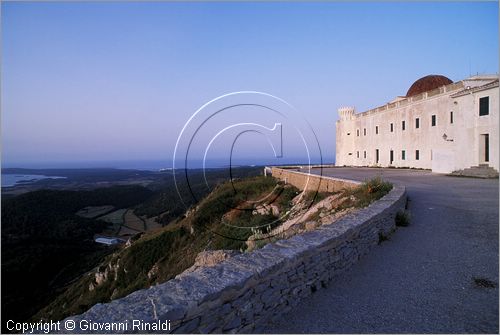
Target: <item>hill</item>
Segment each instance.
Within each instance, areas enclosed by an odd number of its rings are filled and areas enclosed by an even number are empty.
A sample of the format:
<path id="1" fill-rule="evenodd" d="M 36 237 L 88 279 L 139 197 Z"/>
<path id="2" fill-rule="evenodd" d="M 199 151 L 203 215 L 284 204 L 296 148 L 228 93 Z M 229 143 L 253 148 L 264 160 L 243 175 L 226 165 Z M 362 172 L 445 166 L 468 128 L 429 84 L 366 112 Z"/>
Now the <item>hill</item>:
<path id="1" fill-rule="evenodd" d="M 173 171 L 159 172 L 107 169 L 77 169 L 55 170 L 42 170 L 2 171 L 68 176 L 63 180 L 47 180 L 43 183 L 37 183 L 26 190 L 27 186 L 21 186 L 24 193 L 2 198 L 2 302 L 3 318 L 22 322 L 31 318 L 40 310 L 79 281 L 82 276 L 103 262 L 117 247 L 104 246 L 94 242 L 95 234 L 112 233 L 114 226 L 103 219 L 111 214 L 101 213 L 102 216 L 84 215 L 85 209 L 102 207 L 110 209 L 116 213 L 121 212 L 133 218 L 146 221 L 156 227 L 167 226 L 185 213 L 185 207 L 180 203 L 173 177 Z M 227 179 L 228 172 L 224 169 L 179 171 L 189 176 L 192 190 L 200 199 L 209 192 L 204 181 L 206 180 L 213 186 Z M 259 174 L 262 170 L 258 167 L 235 169 L 235 175 L 241 178 Z M 181 180 L 179 186 L 180 192 L 186 192 L 186 182 Z M 150 178 L 146 188 L 143 184 L 144 178 Z M 195 199 L 186 202 L 188 206 L 196 203 Z"/>
<path id="2" fill-rule="evenodd" d="M 98 245 L 93 240 L 94 235 L 107 227 L 104 222 L 75 215 L 78 210 L 86 206 L 111 205 L 120 208 L 133 206 L 143 201 L 152 195 L 151 190 L 138 186 L 117 186 L 109 188 L 88 191 L 64 191 L 44 190 L 27 193 L 2 201 L 2 307 L 4 319 L 24 320 L 32 315 L 42 306 L 52 300 L 66 283 L 99 263 L 104 255 L 108 254 L 111 250 Z"/>
<path id="3" fill-rule="evenodd" d="M 360 207 L 365 207 L 388 192 L 393 186 L 379 179 L 371 180 L 354 189 L 348 189 L 330 194 L 307 192 L 303 193 L 291 185 L 283 183 L 274 178 L 259 176 L 221 184 L 183 215 L 159 231 L 144 234 L 110 255 L 95 270 L 84 275 L 60 296 L 34 316 L 33 320 L 46 319 L 59 320 L 71 315 L 80 314 L 97 303 L 102 303 L 125 296 L 134 291 L 167 281 L 191 267 L 198 260 L 197 256 L 203 251 L 232 250 L 247 252 L 277 238 L 285 237 L 310 229 L 322 224 L 330 224 L 344 215 Z M 284 234 L 273 236 L 272 231 L 278 231 L 284 227 L 288 227 Z"/>
<path id="4" fill-rule="evenodd" d="M 33 318 L 37 320 L 41 318 L 58 320 L 70 315 L 81 313 L 96 303 L 109 301 L 126 295 L 136 290 L 169 280 L 186 269 L 192 266 L 198 253 L 204 250 L 214 250 L 223 249 L 246 250 L 246 241 L 254 232 L 249 228 L 261 225 L 277 225 L 281 222 L 272 214 L 256 214 L 253 201 L 269 195 L 269 201 L 278 204 L 280 211 L 285 211 L 290 207 L 292 199 L 298 194 L 298 190 L 289 185 L 280 185 L 274 178 L 254 177 L 245 179 L 232 183 L 228 182 L 218 186 L 204 199 L 181 218 L 171 223 L 160 231 L 144 235 L 108 256 L 104 262 L 94 271 L 86 274 Z M 225 217 L 227 221 L 220 220 Z"/>

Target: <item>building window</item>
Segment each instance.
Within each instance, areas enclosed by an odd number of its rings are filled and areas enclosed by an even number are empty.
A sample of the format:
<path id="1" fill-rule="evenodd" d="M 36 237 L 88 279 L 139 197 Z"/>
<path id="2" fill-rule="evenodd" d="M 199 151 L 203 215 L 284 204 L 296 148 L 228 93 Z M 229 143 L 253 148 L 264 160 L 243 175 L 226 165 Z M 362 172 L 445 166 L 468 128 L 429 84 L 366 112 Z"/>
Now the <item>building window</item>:
<path id="1" fill-rule="evenodd" d="M 405 150 L 402 150 L 402 160 L 405 160 Z"/>
<path id="2" fill-rule="evenodd" d="M 404 132 L 405 128 L 405 121 L 402 121 L 402 129 Z"/>
<path id="3" fill-rule="evenodd" d="M 364 128 L 364 136 L 366 136 L 366 128 Z"/>
<path id="4" fill-rule="evenodd" d="M 359 158 L 359 151 L 357 151 L 357 158 Z"/>
<path id="5" fill-rule="evenodd" d="M 453 118 L 453 111 L 451 111 L 450 114 L 450 124 L 453 124 L 454 119 Z"/>
<path id="6" fill-rule="evenodd" d="M 392 122 L 390 125 L 390 130 L 392 133 L 394 129 L 393 124 Z"/>
<path id="7" fill-rule="evenodd" d="M 358 128 L 357 130 L 357 136 L 359 137 L 360 136 L 360 132 Z"/>
<path id="8" fill-rule="evenodd" d="M 376 163 L 379 163 L 379 149 L 376 149 Z"/>
<path id="9" fill-rule="evenodd" d="M 431 120 L 431 126 L 436 126 L 436 115 L 432 115 Z"/>
<path id="10" fill-rule="evenodd" d="M 419 123 L 420 119 L 418 118 L 416 118 L 415 121 L 415 126 L 417 130 L 420 126 L 420 121 Z"/>
<path id="11" fill-rule="evenodd" d="M 483 97 L 479 99 L 479 116 L 482 116 L 489 115 L 489 97 Z"/>
<path id="12" fill-rule="evenodd" d="M 378 126 L 376 126 L 375 131 L 376 134 L 378 134 Z"/>
<path id="13" fill-rule="evenodd" d="M 366 151 L 364 151 L 364 157 L 366 160 Z"/>
<path id="14" fill-rule="evenodd" d="M 416 150 L 415 153 L 415 159 L 418 160 L 419 160 L 419 150 Z"/>

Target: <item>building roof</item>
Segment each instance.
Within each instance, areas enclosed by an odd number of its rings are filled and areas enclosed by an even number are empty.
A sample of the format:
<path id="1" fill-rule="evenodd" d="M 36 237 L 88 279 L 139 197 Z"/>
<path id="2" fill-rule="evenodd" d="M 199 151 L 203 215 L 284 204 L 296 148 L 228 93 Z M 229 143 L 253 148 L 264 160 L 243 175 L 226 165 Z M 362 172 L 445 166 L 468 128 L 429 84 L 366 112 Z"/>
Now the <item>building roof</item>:
<path id="1" fill-rule="evenodd" d="M 450 96 L 453 97 L 453 98 L 480 91 L 496 87 L 500 86 L 499 85 L 499 80 L 497 76 L 497 79 L 485 84 L 480 86 L 472 87 L 469 86 L 462 90 L 457 92 Z"/>
<path id="2" fill-rule="evenodd" d="M 412 84 L 407 93 L 406 97 L 417 95 L 427 91 L 430 91 L 439 87 L 454 83 L 450 79 L 444 76 L 440 75 L 429 75 L 419 79 Z"/>
<path id="3" fill-rule="evenodd" d="M 373 108 L 369 110 L 354 114 L 352 118 L 358 118 L 392 109 L 393 108 L 398 108 L 401 106 L 407 106 L 415 101 L 418 103 L 423 99 L 427 99 L 429 94 L 431 98 L 438 94 L 447 94 L 453 98 L 462 95 L 482 90 L 488 89 L 491 87 L 498 87 L 498 81 L 499 77 L 497 73 L 492 75 L 478 75 L 461 80 L 454 83 L 446 77 L 434 75 L 424 77 L 416 81 L 415 83 L 425 78 L 433 76 L 442 77 L 449 80 L 449 84 L 439 85 L 435 88 L 428 91 L 427 89 L 412 96 L 399 96 L 388 103 L 378 107 Z M 422 94 L 426 92 L 428 94 Z"/>
<path id="4" fill-rule="evenodd" d="M 112 244 L 116 244 L 120 243 L 120 240 L 118 238 L 106 237 L 97 237 L 96 239 L 95 237 L 95 242 L 105 244 L 111 245 Z"/>

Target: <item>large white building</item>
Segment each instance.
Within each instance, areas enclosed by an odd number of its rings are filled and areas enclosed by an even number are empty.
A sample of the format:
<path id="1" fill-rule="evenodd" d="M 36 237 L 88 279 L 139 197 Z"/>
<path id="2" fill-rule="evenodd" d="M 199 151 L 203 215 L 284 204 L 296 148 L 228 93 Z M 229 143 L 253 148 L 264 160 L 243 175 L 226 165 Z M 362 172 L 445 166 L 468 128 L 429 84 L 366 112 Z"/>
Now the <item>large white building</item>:
<path id="1" fill-rule="evenodd" d="M 435 172 L 446 173 L 462 170 L 475 166 L 492 167 L 498 172 L 499 166 L 499 84 L 498 75 L 471 77 L 454 83 L 448 78 L 438 75 L 430 75 L 417 80 L 410 88 L 405 96 L 397 98 L 383 106 L 356 114 L 353 107 L 343 107 L 338 110 L 339 116 L 336 126 L 336 166 L 360 166 L 401 167 L 431 169 Z"/>

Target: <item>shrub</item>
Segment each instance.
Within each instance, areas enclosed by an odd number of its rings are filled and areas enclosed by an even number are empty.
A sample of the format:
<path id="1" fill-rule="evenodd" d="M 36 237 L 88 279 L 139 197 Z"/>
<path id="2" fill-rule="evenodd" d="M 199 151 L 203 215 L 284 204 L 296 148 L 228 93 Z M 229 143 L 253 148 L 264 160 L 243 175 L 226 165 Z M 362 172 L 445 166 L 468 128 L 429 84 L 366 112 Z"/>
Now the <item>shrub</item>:
<path id="1" fill-rule="evenodd" d="M 373 202 L 381 198 L 388 193 L 393 187 L 391 183 L 384 181 L 381 177 L 376 177 L 372 179 L 367 181 L 366 181 L 358 187 L 348 191 L 345 195 L 351 195 L 355 197 L 356 201 L 349 201 L 342 206 L 347 207 L 354 206 L 358 208 L 366 207 Z"/>
<path id="2" fill-rule="evenodd" d="M 379 245 L 383 242 L 388 240 L 388 237 L 382 233 L 380 231 L 378 235 L 379 237 L 378 245 L 379 243 Z"/>
<path id="3" fill-rule="evenodd" d="M 366 181 L 364 182 L 363 187 L 369 195 L 370 194 L 377 194 L 381 197 L 389 192 L 392 188 L 392 184 L 383 180 L 381 177 L 377 176 L 377 177 L 370 179 L 372 180 Z"/>
<path id="4" fill-rule="evenodd" d="M 409 225 L 410 223 L 410 216 L 408 212 L 404 211 L 398 211 L 395 218 L 395 222 L 396 226 L 401 226 L 405 227 Z"/>

